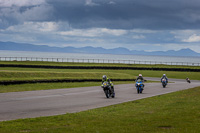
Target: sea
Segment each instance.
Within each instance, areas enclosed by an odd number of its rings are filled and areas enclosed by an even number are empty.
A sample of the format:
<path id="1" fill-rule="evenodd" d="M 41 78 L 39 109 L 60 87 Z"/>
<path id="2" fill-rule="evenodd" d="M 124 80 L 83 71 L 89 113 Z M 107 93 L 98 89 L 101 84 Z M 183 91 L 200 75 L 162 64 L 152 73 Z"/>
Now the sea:
<path id="1" fill-rule="evenodd" d="M 114 62 L 114 60 L 119 60 L 123 61 L 124 60 L 128 61 L 129 59 L 129 63 L 134 61 L 137 62 L 168 62 L 170 65 L 170 62 L 177 62 L 181 64 L 187 64 L 187 63 L 195 65 L 200 64 L 200 57 L 196 57 L 176 56 L 155 56 L 137 55 L 122 55 L 104 54 L 92 54 L 74 53 L 61 53 L 45 52 L 41 52 L 23 51 L 10 51 L 0 50 L 0 57 L 2 61 L 4 57 L 10 57 L 17 58 L 15 57 L 22 58 L 20 57 L 27 58 L 56 58 L 61 59 L 61 58 L 65 59 L 84 60 L 89 60 L 87 59 L 94 60 L 109 60 Z M 110 63 L 112 63 L 111 61 Z"/>

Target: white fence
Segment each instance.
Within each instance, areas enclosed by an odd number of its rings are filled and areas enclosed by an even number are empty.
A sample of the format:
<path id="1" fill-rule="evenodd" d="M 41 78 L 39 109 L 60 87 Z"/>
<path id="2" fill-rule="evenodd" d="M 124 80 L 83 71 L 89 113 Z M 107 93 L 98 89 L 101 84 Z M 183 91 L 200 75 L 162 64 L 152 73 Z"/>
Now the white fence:
<path id="1" fill-rule="evenodd" d="M 145 61 L 129 60 L 119 60 L 115 59 L 117 60 L 103 59 L 83 59 L 67 58 L 45 58 L 29 57 L 0 57 L 0 61 L 40 61 L 57 62 L 64 62 L 81 63 L 111 63 L 128 64 L 149 64 L 153 65 L 157 64 L 170 65 L 177 65 L 194 66 L 200 66 L 200 63 L 183 62 L 168 62 L 152 61 Z"/>

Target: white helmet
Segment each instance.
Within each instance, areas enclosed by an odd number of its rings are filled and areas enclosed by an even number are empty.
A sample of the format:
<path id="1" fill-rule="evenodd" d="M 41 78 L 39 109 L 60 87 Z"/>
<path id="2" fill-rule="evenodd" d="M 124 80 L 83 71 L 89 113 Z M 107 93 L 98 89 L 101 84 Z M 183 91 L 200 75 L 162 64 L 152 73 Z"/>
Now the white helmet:
<path id="1" fill-rule="evenodd" d="M 142 77 L 142 74 L 140 74 L 138 75 Z"/>
<path id="2" fill-rule="evenodd" d="M 106 74 L 105 76 L 104 74 L 102 78 L 104 79 L 102 80 L 104 80 L 108 79 L 107 78 Z"/>
<path id="3" fill-rule="evenodd" d="M 163 74 L 163 76 L 166 76 L 166 74 Z"/>

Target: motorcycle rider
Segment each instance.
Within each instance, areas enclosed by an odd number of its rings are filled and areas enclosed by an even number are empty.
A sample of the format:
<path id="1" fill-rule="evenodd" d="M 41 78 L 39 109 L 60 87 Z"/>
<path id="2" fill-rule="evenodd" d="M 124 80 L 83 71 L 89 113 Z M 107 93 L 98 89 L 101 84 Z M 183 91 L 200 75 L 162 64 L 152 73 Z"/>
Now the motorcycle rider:
<path id="1" fill-rule="evenodd" d="M 190 80 L 187 76 L 186 80 L 189 84 L 190 82 Z"/>
<path id="2" fill-rule="evenodd" d="M 168 79 L 166 75 L 167 74 L 163 74 L 162 78 L 161 76 L 161 81 L 162 83 L 162 79 L 166 79 L 167 84 L 168 83 Z"/>
<path id="3" fill-rule="evenodd" d="M 139 79 L 143 80 L 141 81 L 144 82 L 144 77 L 143 79 L 142 74 L 139 74 L 139 75 L 136 80 L 137 81 Z"/>
<path id="4" fill-rule="evenodd" d="M 136 82 L 139 78 L 142 82 L 144 82 L 144 77 L 143 79 L 142 74 L 139 74 L 139 75 L 136 80 Z M 144 88 L 144 84 L 143 83 L 143 88 Z"/>
<path id="5" fill-rule="evenodd" d="M 105 75 L 103 75 L 102 80 L 102 85 L 104 81 L 105 82 L 109 82 L 108 83 L 111 87 L 111 89 L 112 93 L 115 97 L 114 86 L 111 80 Z"/>

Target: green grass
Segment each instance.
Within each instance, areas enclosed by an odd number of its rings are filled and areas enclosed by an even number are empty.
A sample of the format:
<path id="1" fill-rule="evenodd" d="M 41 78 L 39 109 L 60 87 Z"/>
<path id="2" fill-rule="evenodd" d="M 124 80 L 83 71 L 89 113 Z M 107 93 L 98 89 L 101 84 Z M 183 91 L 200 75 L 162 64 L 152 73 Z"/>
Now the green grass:
<path id="1" fill-rule="evenodd" d="M 78 83 L 78 82 L 76 83 L 41 83 L 31 84 L 27 84 L 11 85 L 0 85 L 0 93 L 14 92 L 29 91 L 43 90 L 58 89 L 70 88 L 81 87 L 95 86 L 99 86 L 102 84 L 98 82 L 84 82 Z"/>
<path id="2" fill-rule="evenodd" d="M 29 91 L 43 90 L 58 89 L 72 88 L 81 87 L 100 86 L 99 87 L 101 86 L 101 82 L 76 82 L 74 83 L 71 82 L 67 83 L 43 83 L 27 84 L 10 85 L 0 85 L 0 93 L 14 92 Z M 115 84 L 114 85 L 120 84 L 124 84 L 135 83 L 131 81 L 118 81 L 113 83 Z"/>
<path id="3" fill-rule="evenodd" d="M 107 75 L 109 78 L 114 79 L 132 79 L 137 77 L 139 73 L 142 73 L 144 77 L 161 77 L 165 72 L 169 78 L 173 78 L 184 79 L 188 77 L 192 80 L 200 80 L 200 73 L 198 72 L 186 72 L 166 71 L 161 71 L 141 70 L 106 70 L 86 69 L 46 69 L 28 68 L 0 68 L 0 80 L 22 80 L 27 79 L 25 80 L 44 79 L 93 79 L 101 79 L 103 75 Z"/>
<path id="4" fill-rule="evenodd" d="M 103 133 L 107 132 L 112 133 L 144 133 L 149 132 L 156 133 L 187 133 L 189 132 L 196 133 L 200 132 L 200 126 L 199 128 L 200 118 L 200 96 L 200 87 L 191 89 L 153 97 L 144 99 L 111 106 L 86 111 L 77 113 L 68 113 L 64 115 L 45 117 L 26 119 L 21 119 L 12 121 L 0 122 L 0 132 L 3 133 L 18 133 L 22 132 L 37 133 L 43 132 L 48 133 L 54 132 L 59 133 L 67 132 L 74 133 L 80 132 L 81 133 Z"/>
<path id="5" fill-rule="evenodd" d="M 4 81 L 29 80 L 44 80 L 49 79 L 47 80 L 56 79 L 101 79 L 102 75 L 106 75 L 111 79 L 134 79 L 141 73 L 145 77 L 161 77 L 164 73 L 167 74 L 168 78 L 171 78 L 184 79 L 188 77 L 192 80 L 200 80 L 200 73 L 196 72 L 187 72 L 165 71 L 161 71 L 139 70 L 113 70 L 91 69 L 55 69 L 33 68 L 27 68 L 7 67 L 0 67 L 0 81 Z M 6 86 L 0 85 L 0 93 L 7 92 L 25 91 L 38 90 L 56 89 L 63 88 L 67 88 L 93 86 L 99 85 L 99 83 L 89 82 L 87 83 L 42 83 L 34 84 L 12 85 L 8 85 Z M 0 63 L 4 64 L 8 63 L 9 64 L 21 64 L 48 65 L 63 65 L 61 66 L 68 65 L 99 65 L 101 64 L 73 63 L 67 63 L 45 62 L 4 62 L 0 61 Z M 136 65 L 116 64 L 103 64 L 105 65 L 126 66 L 134 66 Z M 162 65 L 155 65 L 158 67 L 164 66 Z M 115 83 L 113 84 L 118 84 L 119 82 L 113 82 Z M 119 83 L 128 83 L 126 82 L 121 82 Z"/>
<path id="6" fill-rule="evenodd" d="M 113 79 L 119 78 L 120 79 L 121 79 L 125 78 L 130 79 L 134 77 L 130 75 L 125 73 L 118 73 L 110 72 L 104 73 L 102 70 L 101 72 L 89 71 L 87 72 L 84 70 L 77 72 L 71 72 L 70 70 L 67 72 L 54 72 L 48 71 L 41 72 L 43 71 L 38 72 L 34 71 L 36 72 L 30 71 L 31 72 L 25 71 L 6 71 L 0 72 L 0 80 L 4 81 L 11 80 L 27 80 L 44 79 L 100 79 L 103 77 L 101 76 L 105 74 L 108 76 Z"/>
<path id="7" fill-rule="evenodd" d="M 8 81 L 23 80 L 27 80 L 58 79 L 101 79 L 103 75 L 107 75 L 109 78 L 114 79 L 134 79 L 139 75 L 137 74 L 142 73 L 144 77 L 160 77 L 164 74 L 163 73 L 167 74 L 168 78 L 171 78 L 184 79 L 188 77 L 192 80 L 200 80 L 200 73 L 196 72 L 185 72 L 165 71 L 161 71 L 139 70 L 107 70 L 85 69 L 47 69 L 31 68 L 27 68 L 5 67 L 0 67 L 0 81 Z M 0 85 L 0 93 L 7 92 L 25 91 L 38 90 L 56 89 L 65 88 L 83 87 L 90 86 L 97 86 L 101 83 L 87 82 L 89 83 L 42 83 L 34 84 L 12 85 Z M 119 82 L 122 83 L 128 83 L 126 82 Z M 118 84 L 115 81 L 114 84 Z M 173 79 L 172 81 L 169 82 L 173 82 Z"/>
<path id="8" fill-rule="evenodd" d="M 0 93 L 15 92 L 30 91 L 43 90 L 58 89 L 62 89 L 73 88 L 82 87 L 99 86 L 99 87 L 101 86 L 101 82 L 73 82 L 75 83 L 70 82 L 68 83 L 41 83 L 29 84 L 25 84 L 9 85 L 0 85 Z M 133 84 L 136 82 L 132 81 L 116 81 L 115 80 L 114 85 L 123 84 Z M 155 81 L 148 81 L 144 83 L 150 83 L 154 82 L 155 83 L 159 83 Z"/>

